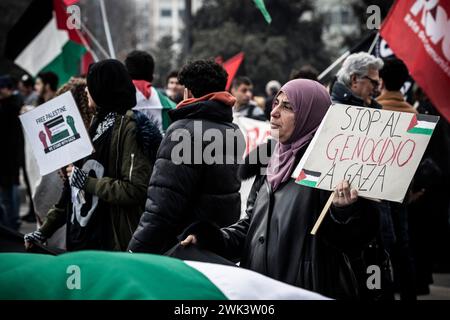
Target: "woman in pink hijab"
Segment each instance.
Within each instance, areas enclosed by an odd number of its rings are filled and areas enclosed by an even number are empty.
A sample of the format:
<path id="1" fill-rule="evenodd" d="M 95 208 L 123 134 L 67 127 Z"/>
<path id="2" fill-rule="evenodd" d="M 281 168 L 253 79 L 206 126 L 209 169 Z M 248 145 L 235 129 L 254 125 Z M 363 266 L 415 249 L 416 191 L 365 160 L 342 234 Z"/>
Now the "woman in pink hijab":
<path id="1" fill-rule="evenodd" d="M 342 181 L 337 186 L 333 203 L 320 228 L 315 236 L 310 233 L 331 192 L 325 191 L 296 184 L 291 175 L 317 130 L 331 103 L 330 97 L 326 89 L 319 82 L 303 79 L 288 81 L 280 90 L 274 99 L 270 122 L 272 135 L 277 141 L 275 148 L 267 169 L 267 175 L 257 175 L 248 199 L 246 215 L 234 225 L 220 229 L 204 222 L 196 223 L 186 230 L 182 238 L 188 235 L 181 245 L 193 243 L 231 260 L 240 262 L 240 266 L 256 271 L 278 280 L 337 299 L 356 299 L 360 297 L 357 282 L 346 253 L 357 253 L 376 236 L 378 225 L 378 212 L 371 202 L 357 197 L 357 190 L 351 190 L 348 182 Z M 250 177 L 243 165 L 243 179 Z"/>

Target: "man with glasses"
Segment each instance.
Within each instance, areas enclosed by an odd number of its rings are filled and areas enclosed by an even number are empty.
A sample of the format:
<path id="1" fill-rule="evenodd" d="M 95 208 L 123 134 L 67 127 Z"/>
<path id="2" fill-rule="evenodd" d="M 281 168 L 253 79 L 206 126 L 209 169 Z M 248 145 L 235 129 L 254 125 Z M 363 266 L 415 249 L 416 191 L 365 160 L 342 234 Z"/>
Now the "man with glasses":
<path id="1" fill-rule="evenodd" d="M 333 102 L 380 109 L 382 106 L 373 99 L 379 94 L 379 86 L 380 80 L 379 75 L 379 71 L 383 66 L 383 61 L 365 52 L 359 52 L 348 56 L 337 74 L 337 80 L 332 89 L 331 96 Z"/>
<path id="2" fill-rule="evenodd" d="M 391 213 L 390 201 L 380 201 L 377 206 L 380 213 L 381 225 L 377 237 L 369 246 L 365 248 L 362 256 L 349 256 L 350 263 L 355 271 L 357 279 L 363 300 L 393 300 L 391 272 L 389 256 L 386 252 L 390 245 L 395 239 L 394 228 Z M 371 108 L 381 109 L 383 107 L 374 99 L 379 93 L 380 80 L 379 75 L 379 70 L 383 68 L 384 63 L 381 59 L 373 56 L 365 52 L 359 52 L 348 56 L 337 74 L 337 79 L 332 88 L 331 93 L 332 102 Z M 378 265 L 382 271 L 381 282 L 381 290 L 369 290 L 366 285 L 367 275 L 366 270 L 369 265 Z"/>

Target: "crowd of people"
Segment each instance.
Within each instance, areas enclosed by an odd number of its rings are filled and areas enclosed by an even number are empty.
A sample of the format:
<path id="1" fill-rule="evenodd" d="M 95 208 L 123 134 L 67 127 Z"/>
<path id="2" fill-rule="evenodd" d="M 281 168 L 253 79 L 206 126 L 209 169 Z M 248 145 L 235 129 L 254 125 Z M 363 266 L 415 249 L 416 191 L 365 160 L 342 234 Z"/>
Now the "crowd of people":
<path id="1" fill-rule="evenodd" d="M 417 87 L 414 95 L 405 96 L 401 88 L 409 76 L 407 67 L 398 59 L 383 60 L 363 52 L 348 55 L 333 81 L 325 85 L 318 81 L 317 71 L 309 65 L 293 71 L 287 84 L 273 79 L 266 84 L 266 96 L 262 99 L 255 98 L 252 80 L 242 75 L 233 79 L 230 90 L 226 91 L 228 75 L 221 65 L 209 60 L 195 60 L 168 74 L 165 89 L 152 86 L 155 60 L 148 52 L 134 51 L 129 53 L 124 62 L 110 59 L 93 63 L 84 77 L 75 77 L 58 88 L 58 77 L 52 72 L 40 73 L 35 79 L 25 74 L 17 83 L 9 76 L 0 76 L 0 139 L 6 152 L 0 159 L 0 224 L 15 230 L 20 230 L 20 175 L 25 181 L 29 206 L 27 214 L 22 219 L 36 224 L 36 230 L 24 236 L 24 244 L 29 251 L 38 243 L 69 251 L 84 250 L 101 250 L 164 254 L 175 248 L 198 247 L 230 261 L 278 280 L 337 299 L 392 300 L 397 291 L 402 300 L 415 300 L 418 294 L 426 294 L 434 266 L 449 269 L 450 211 L 448 193 L 450 189 L 450 125 L 442 116 L 403 203 L 369 200 L 359 197 L 356 189 L 344 180 L 337 184 L 333 201 L 318 233 L 311 236 L 311 230 L 331 192 L 295 184 L 291 175 L 314 136 L 330 105 L 335 103 L 412 113 L 438 114 L 425 94 Z M 93 154 L 42 177 L 37 172 L 36 162 L 22 130 L 18 116 L 68 91 L 72 93 L 95 150 Z M 241 162 L 243 154 L 223 141 L 212 141 L 207 134 L 213 130 L 224 137 L 232 132 L 234 146 L 245 143 L 245 138 L 233 120 L 235 116 L 270 122 L 271 139 L 254 150 Z M 367 268 L 376 264 L 381 270 L 381 289 L 367 287 Z M 245 212 L 241 212 L 241 183 L 250 179 L 254 180 L 248 197 Z M 175 161 L 181 135 L 195 151 L 181 150 L 183 162 Z M 271 156 L 268 162 L 251 163 L 250 157 L 262 149 Z M 212 142 L 218 145 L 212 162 L 202 156 L 211 149 Z"/>

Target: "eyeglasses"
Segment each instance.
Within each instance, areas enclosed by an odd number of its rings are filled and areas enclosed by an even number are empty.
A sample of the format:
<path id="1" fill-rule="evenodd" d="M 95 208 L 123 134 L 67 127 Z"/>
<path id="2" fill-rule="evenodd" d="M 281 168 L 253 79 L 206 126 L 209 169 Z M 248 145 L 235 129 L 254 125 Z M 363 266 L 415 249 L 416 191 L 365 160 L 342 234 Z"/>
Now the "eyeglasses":
<path id="1" fill-rule="evenodd" d="M 367 76 L 363 76 L 362 78 L 368 79 L 375 88 L 379 88 L 378 87 L 380 83 L 379 80 L 376 80 L 371 78 Z"/>

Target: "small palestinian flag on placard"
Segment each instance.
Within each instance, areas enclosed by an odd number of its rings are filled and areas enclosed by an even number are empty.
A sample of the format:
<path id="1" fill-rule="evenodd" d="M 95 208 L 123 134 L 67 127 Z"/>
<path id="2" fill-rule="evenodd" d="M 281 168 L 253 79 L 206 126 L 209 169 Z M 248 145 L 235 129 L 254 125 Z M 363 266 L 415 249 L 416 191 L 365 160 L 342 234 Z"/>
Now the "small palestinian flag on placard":
<path id="1" fill-rule="evenodd" d="M 432 135 L 433 132 L 439 118 L 438 117 L 419 114 L 417 115 L 413 115 L 413 116 L 407 130 L 408 133 L 415 134 Z"/>
<path id="2" fill-rule="evenodd" d="M 45 129 L 48 137 L 49 137 L 51 143 L 53 144 L 63 139 L 68 137 L 70 134 L 66 123 L 62 115 L 59 116 L 45 123 L 44 124 Z"/>
<path id="3" fill-rule="evenodd" d="M 299 176 L 297 178 L 295 182 L 298 184 L 307 186 L 311 187 L 315 187 L 318 182 L 321 175 L 321 172 L 312 171 L 310 170 L 302 169 Z"/>

